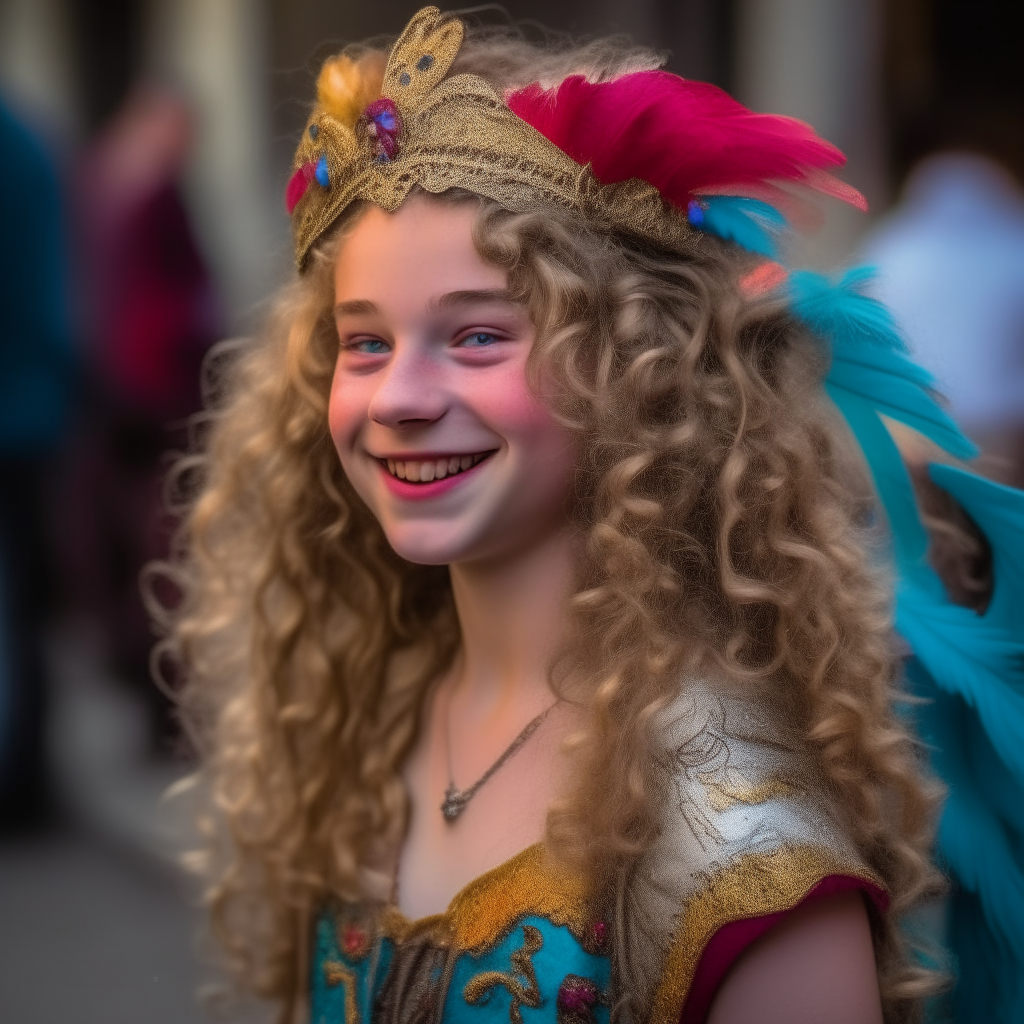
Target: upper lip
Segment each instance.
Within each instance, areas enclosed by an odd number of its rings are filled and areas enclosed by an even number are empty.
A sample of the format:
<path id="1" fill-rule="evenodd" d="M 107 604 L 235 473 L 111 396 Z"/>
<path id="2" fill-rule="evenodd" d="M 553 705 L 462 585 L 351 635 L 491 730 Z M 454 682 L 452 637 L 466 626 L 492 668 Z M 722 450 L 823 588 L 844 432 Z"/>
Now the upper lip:
<path id="1" fill-rule="evenodd" d="M 485 454 L 496 450 L 496 448 L 481 448 L 474 450 L 452 451 L 417 452 L 381 453 L 369 452 L 372 458 L 379 460 L 408 461 L 434 461 L 446 458 L 461 457 L 471 455 Z"/>

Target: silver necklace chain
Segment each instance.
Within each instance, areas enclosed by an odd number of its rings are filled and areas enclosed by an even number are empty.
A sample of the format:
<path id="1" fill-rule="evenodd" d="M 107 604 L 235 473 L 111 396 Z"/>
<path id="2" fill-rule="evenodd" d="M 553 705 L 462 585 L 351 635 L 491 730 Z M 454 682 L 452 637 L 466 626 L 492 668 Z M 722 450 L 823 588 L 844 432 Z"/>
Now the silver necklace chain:
<path id="1" fill-rule="evenodd" d="M 469 802 L 478 791 L 532 736 L 558 702 L 556 701 L 529 722 L 499 757 L 474 784 L 465 790 L 459 790 L 454 783 L 451 759 L 451 747 L 447 712 L 444 721 L 445 743 L 448 766 L 449 782 L 440 809 L 446 821 L 453 822 L 458 818 Z"/>

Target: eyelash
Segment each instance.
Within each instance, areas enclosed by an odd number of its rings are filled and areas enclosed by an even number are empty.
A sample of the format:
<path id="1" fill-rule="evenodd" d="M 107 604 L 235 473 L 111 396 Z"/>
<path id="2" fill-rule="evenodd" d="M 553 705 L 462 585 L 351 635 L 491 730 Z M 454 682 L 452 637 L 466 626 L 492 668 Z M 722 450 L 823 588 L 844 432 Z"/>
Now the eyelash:
<path id="1" fill-rule="evenodd" d="M 390 349 L 387 343 L 379 339 L 368 338 L 355 341 L 345 346 L 350 351 L 358 354 L 375 355 L 383 354 Z M 384 347 L 373 351 L 369 351 L 361 346 L 379 345 Z"/>
<path id="2" fill-rule="evenodd" d="M 459 340 L 458 345 L 468 347 L 489 347 L 490 344 L 501 340 L 496 333 L 485 331 L 474 331 Z M 485 338 L 492 339 L 485 345 L 465 345 L 473 338 Z"/>
<path id="3" fill-rule="evenodd" d="M 362 355 L 381 355 L 390 350 L 390 346 L 380 339 L 372 338 L 363 338 L 350 343 L 344 346 L 348 351 Z M 489 347 L 493 344 L 502 340 L 498 333 L 487 331 L 474 331 L 459 339 L 455 347 L 478 348 Z M 486 343 L 477 345 L 467 343 L 476 338 L 486 338 L 490 340 Z M 379 348 L 371 348 L 367 346 L 382 346 Z"/>

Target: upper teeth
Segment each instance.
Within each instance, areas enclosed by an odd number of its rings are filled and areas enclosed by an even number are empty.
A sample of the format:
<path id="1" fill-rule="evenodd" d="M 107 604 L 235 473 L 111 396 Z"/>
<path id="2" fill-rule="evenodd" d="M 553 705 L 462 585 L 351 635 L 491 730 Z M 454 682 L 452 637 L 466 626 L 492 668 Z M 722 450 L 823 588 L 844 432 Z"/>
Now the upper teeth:
<path id="1" fill-rule="evenodd" d="M 434 460 L 403 460 L 385 459 L 390 474 L 412 482 L 430 482 L 468 469 L 482 460 L 488 453 L 484 452 L 470 455 L 455 455 Z"/>

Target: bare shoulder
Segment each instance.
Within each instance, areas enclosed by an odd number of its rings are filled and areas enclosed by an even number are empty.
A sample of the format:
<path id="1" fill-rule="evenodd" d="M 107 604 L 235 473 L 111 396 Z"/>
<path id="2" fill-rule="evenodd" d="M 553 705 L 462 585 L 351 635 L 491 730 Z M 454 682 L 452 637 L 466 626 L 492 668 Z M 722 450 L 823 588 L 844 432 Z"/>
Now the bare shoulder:
<path id="1" fill-rule="evenodd" d="M 738 959 L 725 978 L 711 1006 L 706 1024 L 745 1024 L 752 1020 L 767 1024 L 882 1024 L 882 1014 L 870 928 L 864 901 L 859 891 L 850 891 L 816 900 L 794 911 L 753 944 Z"/>

